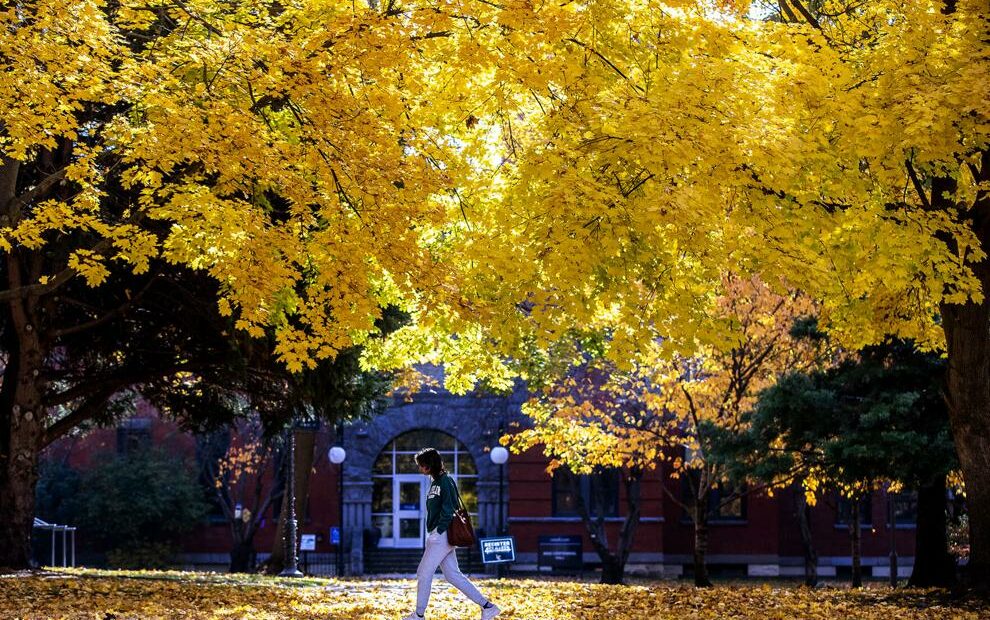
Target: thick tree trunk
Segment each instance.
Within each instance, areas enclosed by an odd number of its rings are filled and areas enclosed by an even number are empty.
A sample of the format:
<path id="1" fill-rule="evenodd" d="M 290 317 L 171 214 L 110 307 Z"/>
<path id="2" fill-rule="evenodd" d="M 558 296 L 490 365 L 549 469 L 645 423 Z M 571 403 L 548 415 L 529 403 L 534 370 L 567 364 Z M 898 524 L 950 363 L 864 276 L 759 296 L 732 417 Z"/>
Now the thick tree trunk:
<path id="1" fill-rule="evenodd" d="M 34 514 L 35 486 L 37 479 L 37 452 L 21 450 L 21 446 L 29 446 L 32 438 L 14 429 L 10 444 L 14 458 L 0 457 L 0 495 L 4 500 L 0 505 L 0 568 L 16 570 L 33 567 L 31 548 L 31 537 Z"/>
<path id="2" fill-rule="evenodd" d="M 614 554 L 607 554 L 607 556 L 602 558 L 602 574 L 600 583 L 605 584 L 619 585 L 623 584 L 624 578 L 624 566 Z"/>
<path id="3" fill-rule="evenodd" d="M 814 587 L 818 585 L 818 575 L 817 570 L 818 558 L 811 530 L 811 509 L 803 489 L 799 486 L 795 492 L 796 516 L 800 531 L 805 557 L 804 567 L 805 575 L 805 586 Z"/>
<path id="4" fill-rule="evenodd" d="M 707 506 L 707 497 L 696 500 L 692 510 L 692 517 L 694 525 L 694 547 L 693 556 L 694 584 L 698 587 L 708 587 L 712 586 L 708 571 L 706 560 L 709 536 Z"/>
<path id="5" fill-rule="evenodd" d="M 850 524 L 852 574 L 851 584 L 853 588 L 857 588 L 862 587 L 861 549 L 860 504 L 861 498 L 857 497 L 851 500 L 852 504 Z"/>
<path id="6" fill-rule="evenodd" d="M 249 573 L 254 571 L 256 553 L 253 546 L 253 536 L 240 540 L 236 540 L 230 552 L 230 559 L 229 572 L 234 573 Z"/>
<path id="7" fill-rule="evenodd" d="M 967 585 L 990 594 L 990 300 L 990 260 L 984 259 L 971 267 L 982 288 L 983 299 L 978 303 L 942 304 L 940 308 L 943 329 L 945 334 L 948 359 L 946 400 L 948 405 L 950 423 L 966 486 L 966 499 L 970 528 L 970 557 L 964 572 Z M 970 209 L 958 209 L 967 216 L 980 248 L 985 252 L 990 252 L 990 192 L 984 189 L 979 191 Z M 936 177 L 932 179 L 931 203 L 934 208 L 944 211 L 962 206 L 955 203 L 957 183 L 952 177 Z M 990 148 L 981 153 L 977 182 L 990 182 Z M 950 15 L 955 9 L 955 2 L 946 2 L 943 12 Z M 956 246 L 952 239 L 945 239 L 952 249 Z"/>
<path id="8" fill-rule="evenodd" d="M 986 301 L 980 304 L 946 305 L 942 306 L 942 316 L 948 351 L 947 396 L 951 426 L 965 481 L 967 506 L 970 526 L 970 558 L 964 574 L 968 585 L 986 591 L 990 591 L 990 304 Z M 981 281 L 985 295 L 990 294 L 990 267 L 985 260 L 975 270 Z"/>
<path id="9" fill-rule="evenodd" d="M 913 570 L 907 585 L 913 587 L 951 587 L 955 582 L 955 563 L 948 550 L 946 503 L 946 479 L 944 475 L 936 478 L 932 483 L 921 486 L 918 493 L 918 512 L 916 530 L 916 549 Z"/>
<path id="10" fill-rule="evenodd" d="M 3 397 L 0 401 L 0 511 L 0 566 L 13 569 L 29 568 L 32 564 L 30 539 L 33 525 L 38 453 L 44 433 L 45 413 L 42 406 L 41 373 L 43 369 L 44 354 L 39 334 L 39 327 L 33 317 L 33 299 L 14 299 L 8 303 L 10 337 L 7 342 L 9 347 L 7 364 L 3 376 Z M 14 291 L 23 285 L 17 250 L 6 255 L 8 286 Z"/>

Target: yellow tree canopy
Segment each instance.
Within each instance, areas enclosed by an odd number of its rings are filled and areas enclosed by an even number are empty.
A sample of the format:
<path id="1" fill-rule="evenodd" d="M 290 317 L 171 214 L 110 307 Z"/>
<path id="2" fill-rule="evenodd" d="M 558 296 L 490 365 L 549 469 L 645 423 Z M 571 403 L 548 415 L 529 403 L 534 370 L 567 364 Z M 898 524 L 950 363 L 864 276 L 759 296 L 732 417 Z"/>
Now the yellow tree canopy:
<path id="1" fill-rule="evenodd" d="M 613 357 L 620 364 L 645 343 L 660 337 L 673 349 L 719 340 L 711 311 L 725 272 L 761 274 L 767 282 L 784 282 L 822 300 L 822 322 L 851 347 L 877 341 L 890 332 L 928 346 L 942 346 L 943 335 L 936 322 L 939 303 L 981 302 L 984 294 L 970 267 L 985 255 L 968 220 L 970 207 L 990 189 L 990 28 L 985 1 L 936 2 L 821 2 L 815 17 L 798 2 L 783 2 L 794 22 L 756 21 L 708 3 L 597 2 L 587 8 L 598 17 L 567 37 L 573 48 L 548 87 L 519 102 L 518 124 L 501 123 L 496 130 L 505 146 L 489 169 L 464 241 L 471 260 L 460 263 L 476 287 L 473 298 L 498 300 L 502 317 L 526 316 L 513 333 L 510 320 L 494 322 L 501 338 L 549 340 L 571 329 L 611 329 Z M 933 206 L 934 196 L 951 206 Z"/>
<path id="2" fill-rule="evenodd" d="M 0 44 L 0 150 L 3 156 L 4 212 L 0 227 L 0 252 L 65 257 L 42 272 L 15 275 L 2 295 L 4 301 L 53 293 L 71 277 L 81 276 L 93 287 L 104 282 L 115 264 L 142 273 L 154 256 L 208 271 L 222 284 L 221 312 L 237 314 L 237 325 L 255 335 L 274 326 L 282 359 L 294 370 L 365 339 L 384 304 L 441 308 L 462 303 L 463 295 L 445 263 L 451 256 L 451 232 L 466 218 L 459 193 L 473 173 L 469 138 L 479 119 L 504 108 L 503 74 L 532 74 L 532 84 L 540 82 L 538 66 L 560 37 L 546 35 L 556 18 L 540 18 L 528 3 L 433 2 L 368 4 L 332 1 L 219 3 L 207 0 L 167 3 L 145 0 L 118 5 L 95 0 L 30 0 L 3 5 Z M 120 205 L 120 187 L 135 198 Z M 581 17 L 578 8 L 558 12 Z"/>
<path id="3" fill-rule="evenodd" d="M 614 360 L 627 360 L 640 344 L 662 338 L 670 350 L 719 340 L 711 312 L 725 273 L 758 273 L 823 299 L 823 319 L 852 345 L 892 332 L 936 346 L 941 338 L 932 318 L 939 302 L 983 298 L 967 265 L 983 255 L 963 217 L 985 184 L 989 104 L 986 2 L 959 0 L 948 15 L 942 2 L 821 3 L 816 18 L 791 0 L 784 22 L 748 19 L 743 4 L 679 0 L 589 0 L 561 5 L 467 0 L 376 3 L 250 1 L 104 4 L 98 0 L 34 0 L 9 4 L 3 12 L 0 143 L 6 170 L 72 144 L 71 163 L 23 187 L 0 223 L 0 250 L 41 251 L 80 230 L 96 241 L 69 248 L 63 268 L 33 275 L 2 294 L 47 293 L 76 273 L 99 285 L 115 262 L 139 271 L 156 255 L 211 272 L 225 287 L 220 307 L 252 334 L 274 326 L 282 359 L 293 369 L 366 339 L 383 304 L 396 303 L 414 312 L 419 322 L 368 357 L 377 364 L 443 354 L 463 388 L 480 377 L 504 382 L 509 374 L 498 358 L 547 344 L 573 329 L 609 330 Z M 139 196 L 132 204 L 108 210 L 104 200 L 111 174 Z M 950 192 L 955 208 L 934 210 L 927 202 L 936 190 Z M 48 192 L 55 183 L 73 191 Z"/>

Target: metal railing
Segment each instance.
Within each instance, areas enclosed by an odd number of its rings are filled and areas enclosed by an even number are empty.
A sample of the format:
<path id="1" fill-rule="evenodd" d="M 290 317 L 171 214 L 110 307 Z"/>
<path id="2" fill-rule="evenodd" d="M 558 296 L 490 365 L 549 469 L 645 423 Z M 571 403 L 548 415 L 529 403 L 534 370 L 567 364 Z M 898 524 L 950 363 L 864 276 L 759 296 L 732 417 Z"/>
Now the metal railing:
<path id="1" fill-rule="evenodd" d="M 51 547 L 50 552 L 51 561 L 49 566 L 57 566 L 57 562 L 58 534 L 61 534 L 61 567 L 75 567 L 76 557 L 76 551 L 75 538 L 76 528 L 72 526 L 48 523 L 35 517 L 33 525 L 34 530 L 47 530 L 51 532 Z"/>

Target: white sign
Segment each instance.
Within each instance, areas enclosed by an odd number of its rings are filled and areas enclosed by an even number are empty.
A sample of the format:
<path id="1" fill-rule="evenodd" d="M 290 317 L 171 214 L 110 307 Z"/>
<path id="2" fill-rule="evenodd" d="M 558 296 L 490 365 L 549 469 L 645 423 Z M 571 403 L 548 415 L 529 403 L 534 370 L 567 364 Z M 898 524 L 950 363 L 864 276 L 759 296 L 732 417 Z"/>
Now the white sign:
<path id="1" fill-rule="evenodd" d="M 300 551 L 314 551 L 316 547 L 316 534 L 301 534 Z"/>

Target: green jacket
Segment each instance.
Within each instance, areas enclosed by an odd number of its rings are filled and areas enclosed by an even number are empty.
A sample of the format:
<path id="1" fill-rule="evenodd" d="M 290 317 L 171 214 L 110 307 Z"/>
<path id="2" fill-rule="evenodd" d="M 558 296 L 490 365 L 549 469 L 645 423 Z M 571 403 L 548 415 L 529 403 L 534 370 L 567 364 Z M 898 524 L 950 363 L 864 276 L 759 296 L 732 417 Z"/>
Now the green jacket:
<path id="1" fill-rule="evenodd" d="M 435 528 L 438 533 L 444 533 L 448 528 L 458 504 L 455 484 L 450 475 L 445 472 L 433 480 L 426 500 L 427 514 L 426 530 L 431 533 Z"/>

